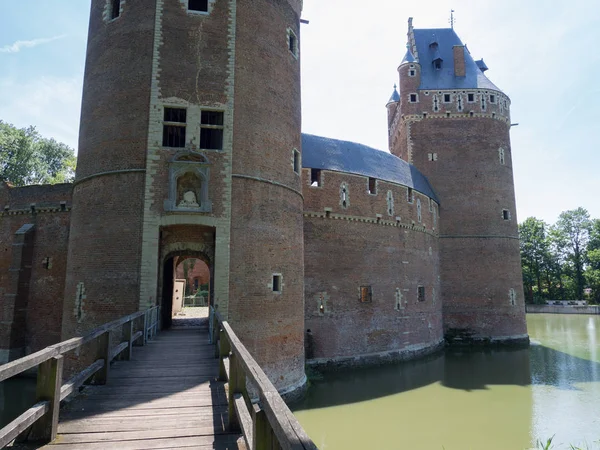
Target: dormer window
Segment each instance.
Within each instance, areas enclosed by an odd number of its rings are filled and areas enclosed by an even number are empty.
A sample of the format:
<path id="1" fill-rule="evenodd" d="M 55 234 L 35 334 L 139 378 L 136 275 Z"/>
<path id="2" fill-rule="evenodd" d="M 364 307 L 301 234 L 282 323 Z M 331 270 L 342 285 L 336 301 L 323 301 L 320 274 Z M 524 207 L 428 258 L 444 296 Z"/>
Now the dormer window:
<path id="1" fill-rule="evenodd" d="M 434 69 L 439 70 L 443 69 L 442 68 L 442 61 L 444 61 L 440 58 L 433 60 L 433 65 Z"/>

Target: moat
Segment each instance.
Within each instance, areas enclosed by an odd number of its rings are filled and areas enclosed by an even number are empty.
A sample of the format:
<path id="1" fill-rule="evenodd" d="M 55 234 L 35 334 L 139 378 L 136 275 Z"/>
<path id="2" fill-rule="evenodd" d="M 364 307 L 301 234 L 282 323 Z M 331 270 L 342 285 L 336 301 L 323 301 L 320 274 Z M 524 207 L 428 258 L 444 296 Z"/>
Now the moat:
<path id="1" fill-rule="evenodd" d="M 570 443 L 585 449 L 600 449 L 600 316 L 529 314 L 527 320 L 532 345 L 529 349 L 509 351 L 460 352 L 448 351 L 421 360 L 390 366 L 339 373 L 329 373 L 311 380 L 311 387 L 305 400 L 294 407 L 294 412 L 303 426 L 321 450 L 351 449 L 435 449 L 456 450 L 475 449 L 520 450 L 534 447 L 538 439 L 545 440 L 554 435 L 554 449 L 568 449 Z M 1 420 L 4 424 L 33 402 L 35 386 L 32 379 L 19 379 L 0 383 Z"/>
<path id="2" fill-rule="evenodd" d="M 313 380 L 307 398 L 293 410 L 302 425 L 321 450 L 357 449 L 463 450 L 467 449 L 506 450 L 534 448 L 538 439 L 545 441 L 554 434 L 554 449 L 570 448 L 569 443 L 585 449 L 600 449 L 600 316 L 531 314 L 526 317 L 532 344 L 529 349 L 509 351 L 465 352 L 447 352 L 422 360 L 391 366 L 340 373 L 330 373 Z"/>

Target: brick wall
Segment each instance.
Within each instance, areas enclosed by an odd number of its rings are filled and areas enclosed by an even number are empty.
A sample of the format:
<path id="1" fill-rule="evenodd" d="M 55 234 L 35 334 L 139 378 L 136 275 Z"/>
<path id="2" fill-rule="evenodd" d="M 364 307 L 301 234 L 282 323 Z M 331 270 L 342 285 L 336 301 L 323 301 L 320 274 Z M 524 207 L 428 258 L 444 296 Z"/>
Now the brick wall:
<path id="1" fill-rule="evenodd" d="M 321 187 L 310 186 L 310 169 L 303 172 L 305 201 L 304 226 L 305 252 L 305 331 L 307 335 L 307 356 L 311 362 L 321 363 L 349 361 L 353 364 L 371 362 L 374 355 L 384 358 L 400 358 L 417 351 L 424 351 L 438 346 L 442 338 L 442 330 L 437 233 L 434 229 L 434 216 L 437 212 L 437 205 L 432 203 L 433 212 L 429 210 L 429 198 L 415 190 L 412 204 L 407 201 L 407 187 L 377 180 L 377 194 L 369 194 L 367 177 L 328 171 L 321 171 Z M 363 304 L 359 299 L 361 286 L 370 286 L 372 290 L 372 302 Z M 349 193 L 346 209 L 340 202 L 340 187 L 343 182 Z M 418 301 L 418 286 L 425 287 L 425 301 Z M 389 214 L 388 190 L 393 198 L 393 214 Z M 421 202 L 421 222 L 417 213 L 417 201 Z"/>

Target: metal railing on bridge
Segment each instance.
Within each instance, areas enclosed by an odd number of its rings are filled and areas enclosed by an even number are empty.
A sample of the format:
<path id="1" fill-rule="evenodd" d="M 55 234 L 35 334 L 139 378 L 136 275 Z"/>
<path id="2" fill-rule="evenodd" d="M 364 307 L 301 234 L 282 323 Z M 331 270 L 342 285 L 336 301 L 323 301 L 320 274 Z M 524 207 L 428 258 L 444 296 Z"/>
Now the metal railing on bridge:
<path id="1" fill-rule="evenodd" d="M 143 345 L 158 333 L 160 325 L 160 305 L 144 311 L 137 312 L 101 326 L 93 330 L 85 336 L 73 338 L 45 348 L 35 353 L 0 366 L 0 382 L 37 367 L 36 404 L 0 430 L 0 448 L 3 448 L 31 428 L 30 438 L 49 442 L 56 438 L 59 416 L 60 402 L 73 393 L 93 376 L 95 384 L 105 384 L 109 376 L 110 363 L 116 358 L 130 360 L 133 345 Z M 76 374 L 64 384 L 62 379 L 64 355 L 72 351 L 78 351 L 86 344 L 95 342 L 95 361 L 90 365 Z M 120 326 L 122 342 L 111 348 L 111 336 Z"/>
<path id="2" fill-rule="evenodd" d="M 210 310 L 210 330 L 212 343 L 218 343 L 216 350 L 219 357 L 219 380 L 228 382 L 228 409 L 229 427 L 242 431 L 248 450 L 319 450 L 306 433 L 267 376 L 236 335 L 228 323 L 222 319 L 211 305 Z M 252 403 L 247 391 L 246 380 L 257 390 L 259 403 Z"/>

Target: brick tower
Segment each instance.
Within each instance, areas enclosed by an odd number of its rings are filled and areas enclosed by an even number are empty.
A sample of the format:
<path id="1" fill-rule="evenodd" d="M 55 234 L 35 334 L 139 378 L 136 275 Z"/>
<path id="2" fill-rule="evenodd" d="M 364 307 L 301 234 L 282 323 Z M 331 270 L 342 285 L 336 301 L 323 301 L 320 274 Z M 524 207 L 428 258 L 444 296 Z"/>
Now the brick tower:
<path id="1" fill-rule="evenodd" d="M 399 67 L 399 99 L 388 104 L 390 152 L 415 165 L 430 181 L 440 200 L 440 269 L 445 337 L 450 342 L 504 342 L 519 343 L 528 341 L 525 318 L 509 132 L 510 126 L 509 98 L 483 74 L 488 69 L 482 60 L 474 60 L 453 29 L 413 29 L 411 17 L 409 21 L 407 52 Z"/>
<path id="2" fill-rule="evenodd" d="M 188 257 L 204 259 L 210 269 L 211 300 L 281 391 L 291 391 L 304 386 L 302 197 L 300 179 L 301 168 L 299 26 L 302 0 L 92 0 L 82 107 L 78 167 L 74 189 L 63 321 L 63 338 L 76 335 L 115 318 L 157 304 L 163 304 L 163 323 L 169 325 L 175 260 Z"/>

